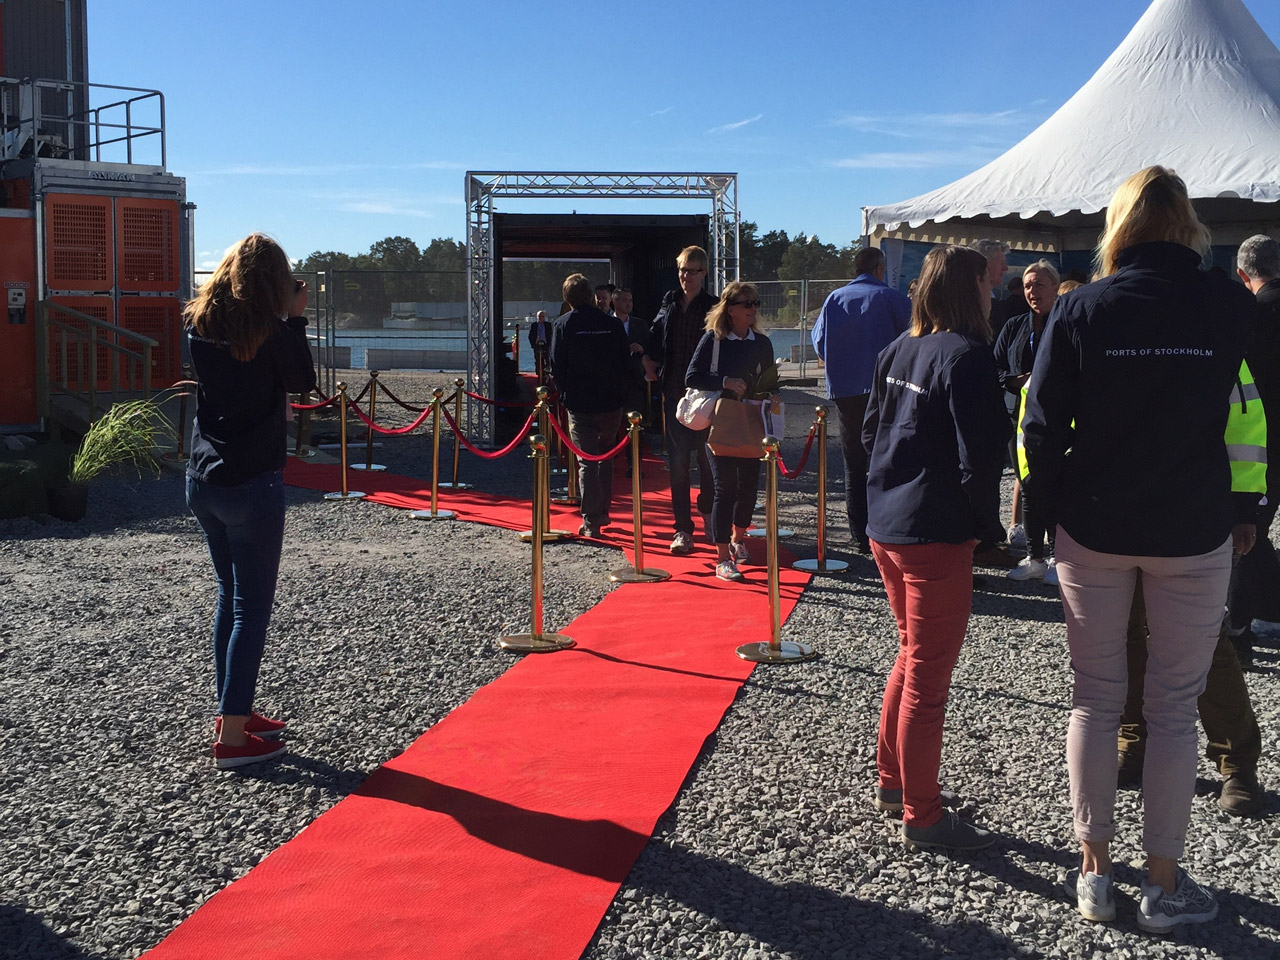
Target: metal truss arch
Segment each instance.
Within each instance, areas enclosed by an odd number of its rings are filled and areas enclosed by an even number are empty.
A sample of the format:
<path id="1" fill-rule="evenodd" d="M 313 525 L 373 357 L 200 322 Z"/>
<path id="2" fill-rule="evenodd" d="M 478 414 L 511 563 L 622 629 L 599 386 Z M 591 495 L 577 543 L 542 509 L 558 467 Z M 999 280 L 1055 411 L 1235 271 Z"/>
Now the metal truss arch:
<path id="1" fill-rule="evenodd" d="M 467 211 L 468 349 L 468 380 L 474 393 L 492 398 L 495 363 L 494 324 L 503 320 L 493 316 L 496 252 L 493 233 L 494 200 L 498 199 L 617 198 L 707 199 L 711 204 L 711 264 L 710 277 L 715 293 L 739 276 L 739 215 L 736 173 L 656 172 L 584 172 L 468 171 L 463 182 Z M 493 412 L 490 406 L 467 398 L 468 434 L 480 440 L 494 440 Z"/>

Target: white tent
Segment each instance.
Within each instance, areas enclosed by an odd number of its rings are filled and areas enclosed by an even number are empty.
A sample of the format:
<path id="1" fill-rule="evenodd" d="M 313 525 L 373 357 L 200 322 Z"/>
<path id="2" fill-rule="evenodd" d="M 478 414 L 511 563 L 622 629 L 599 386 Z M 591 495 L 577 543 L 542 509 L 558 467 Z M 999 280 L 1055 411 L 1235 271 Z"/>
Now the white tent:
<path id="1" fill-rule="evenodd" d="M 1119 183 L 1133 172 L 1155 163 L 1171 167 L 1186 181 L 1202 217 L 1214 228 L 1214 243 L 1234 243 L 1280 221 L 1280 52 L 1241 0 L 1155 0 L 1129 34 L 1091 79 L 1041 126 L 1001 156 L 960 180 L 901 203 L 863 208 L 863 233 L 875 242 L 885 237 L 932 242 L 962 242 L 985 236 L 1006 239 L 1027 249 L 1086 249 L 1095 245 L 1104 209 Z"/>

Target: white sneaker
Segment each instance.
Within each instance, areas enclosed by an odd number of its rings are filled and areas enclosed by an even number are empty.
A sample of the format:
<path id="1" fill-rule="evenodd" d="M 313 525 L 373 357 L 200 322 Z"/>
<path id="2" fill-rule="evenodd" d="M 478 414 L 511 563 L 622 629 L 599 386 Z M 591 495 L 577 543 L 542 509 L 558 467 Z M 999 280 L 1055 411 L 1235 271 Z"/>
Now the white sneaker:
<path id="1" fill-rule="evenodd" d="M 1047 562 L 1047 570 L 1044 577 L 1044 583 L 1056 586 L 1060 585 L 1056 567 L 1056 559 L 1050 558 Z"/>
<path id="2" fill-rule="evenodd" d="M 1096 922 L 1109 922 L 1115 920 L 1116 910 L 1111 873 L 1102 875 L 1073 869 L 1069 874 L 1067 884 L 1069 893 L 1075 893 L 1079 913 L 1086 919 Z"/>
<path id="3" fill-rule="evenodd" d="M 1022 524 L 1015 524 L 1009 528 L 1008 535 L 1008 542 L 1011 547 L 1025 548 L 1027 544 L 1026 533 Z"/>
<path id="4" fill-rule="evenodd" d="M 1137 918 L 1138 927 L 1148 932 L 1163 933 L 1180 924 L 1203 923 L 1213 919 L 1217 915 L 1218 906 L 1214 897 L 1202 888 L 1181 868 L 1177 868 L 1175 890 L 1166 892 L 1161 886 L 1143 883 Z"/>
<path id="5" fill-rule="evenodd" d="M 693 549 L 693 543 L 692 536 L 686 532 L 680 531 L 675 534 L 672 540 L 669 550 L 671 554 L 679 556 L 689 555 Z"/>
<path id="6" fill-rule="evenodd" d="M 1024 581 L 1034 579 L 1044 579 L 1049 569 L 1045 561 L 1027 557 L 1020 561 L 1017 565 L 1006 574 L 1007 578 L 1017 581 Z"/>

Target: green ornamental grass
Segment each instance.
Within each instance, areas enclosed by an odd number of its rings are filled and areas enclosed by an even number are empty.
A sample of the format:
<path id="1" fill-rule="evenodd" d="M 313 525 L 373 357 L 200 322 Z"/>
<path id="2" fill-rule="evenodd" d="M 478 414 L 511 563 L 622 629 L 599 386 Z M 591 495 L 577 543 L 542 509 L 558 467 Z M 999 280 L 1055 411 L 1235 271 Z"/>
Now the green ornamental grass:
<path id="1" fill-rule="evenodd" d="M 114 404 L 104 415 L 92 424 L 70 462 L 68 479 L 73 484 L 84 484 L 116 464 L 132 463 L 141 475 L 144 468 L 159 476 L 161 468 L 153 450 L 157 437 L 173 437 L 173 429 L 154 399 L 138 399 Z"/>

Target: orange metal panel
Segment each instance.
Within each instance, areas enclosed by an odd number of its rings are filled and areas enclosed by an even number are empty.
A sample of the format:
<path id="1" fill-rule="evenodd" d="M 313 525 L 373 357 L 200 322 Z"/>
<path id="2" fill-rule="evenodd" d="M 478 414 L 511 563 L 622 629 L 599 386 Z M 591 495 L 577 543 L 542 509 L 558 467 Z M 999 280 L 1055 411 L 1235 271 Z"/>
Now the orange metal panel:
<path id="1" fill-rule="evenodd" d="M 152 350 L 152 390 L 165 389 L 180 379 L 180 304 L 177 298 L 163 297 L 122 297 L 119 301 L 119 325 L 129 330 L 149 337 L 159 342 L 159 346 Z"/>
<path id="2" fill-rule="evenodd" d="M 46 282 L 48 288 L 57 290 L 108 291 L 114 286 L 114 265 L 112 231 L 112 197 L 51 193 L 46 196 L 45 256 Z"/>
<path id="3" fill-rule="evenodd" d="M 132 198 L 120 197 L 116 201 L 118 285 L 122 292 L 177 292 L 179 280 L 179 213 L 177 200 Z"/>
<path id="4" fill-rule="evenodd" d="M 37 291 L 36 284 L 34 219 L 28 217 L 0 217 L 0 294 L 5 312 L 0 318 L 0 426 L 35 424 L 38 419 L 36 405 L 36 365 L 35 344 Z M 17 299 L 17 291 L 25 302 L 22 308 L 9 305 L 10 298 Z"/>

